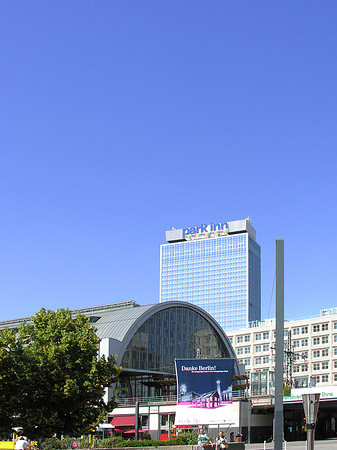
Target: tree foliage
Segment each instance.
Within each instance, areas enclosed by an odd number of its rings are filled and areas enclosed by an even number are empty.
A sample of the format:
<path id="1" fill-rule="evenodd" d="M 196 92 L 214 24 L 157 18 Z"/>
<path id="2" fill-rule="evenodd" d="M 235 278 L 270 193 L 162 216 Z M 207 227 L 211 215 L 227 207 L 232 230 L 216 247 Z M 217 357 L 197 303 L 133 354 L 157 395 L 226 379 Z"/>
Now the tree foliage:
<path id="1" fill-rule="evenodd" d="M 70 310 L 60 309 L 56 311 L 42 309 L 32 318 L 32 323 L 22 324 L 17 331 L 6 329 L 0 332 L 0 399 L 1 403 L 0 422 L 3 430 L 9 429 L 14 425 L 21 426 L 30 438 L 63 435 L 77 436 L 87 432 L 103 418 L 115 405 L 114 400 L 106 404 L 103 399 L 106 388 L 111 386 L 117 379 L 121 369 L 116 366 L 115 357 L 98 357 L 99 339 L 94 328 L 86 316 L 79 314 L 73 318 Z"/>

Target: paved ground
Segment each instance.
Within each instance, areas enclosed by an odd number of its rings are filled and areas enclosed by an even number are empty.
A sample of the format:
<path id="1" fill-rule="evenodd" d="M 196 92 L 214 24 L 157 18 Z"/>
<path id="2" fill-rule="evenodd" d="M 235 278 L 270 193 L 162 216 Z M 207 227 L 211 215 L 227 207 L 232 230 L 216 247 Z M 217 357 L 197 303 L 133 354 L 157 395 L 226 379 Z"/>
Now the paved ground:
<path id="1" fill-rule="evenodd" d="M 323 440 L 319 441 L 319 440 L 315 441 L 314 450 L 337 450 L 337 439 L 330 439 L 328 440 Z M 289 442 L 283 443 L 283 450 L 306 450 L 306 441 L 298 441 L 294 442 Z M 245 444 L 245 450 L 274 450 L 274 443 L 265 443 L 265 447 L 263 443 L 261 444 Z"/>

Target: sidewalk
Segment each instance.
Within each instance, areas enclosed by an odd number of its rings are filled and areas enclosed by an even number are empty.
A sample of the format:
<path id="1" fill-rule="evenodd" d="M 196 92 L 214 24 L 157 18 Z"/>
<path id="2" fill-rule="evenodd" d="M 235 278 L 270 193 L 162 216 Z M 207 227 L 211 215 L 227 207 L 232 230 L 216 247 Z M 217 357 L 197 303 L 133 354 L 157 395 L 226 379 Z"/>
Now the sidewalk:
<path id="1" fill-rule="evenodd" d="M 315 445 L 314 446 L 315 450 L 337 450 L 337 439 L 329 439 L 325 440 L 319 440 L 315 441 Z M 292 442 L 283 442 L 283 450 L 306 450 L 306 441 L 296 441 Z M 274 450 L 274 443 L 273 442 L 269 443 L 265 443 L 245 444 L 245 450 Z"/>

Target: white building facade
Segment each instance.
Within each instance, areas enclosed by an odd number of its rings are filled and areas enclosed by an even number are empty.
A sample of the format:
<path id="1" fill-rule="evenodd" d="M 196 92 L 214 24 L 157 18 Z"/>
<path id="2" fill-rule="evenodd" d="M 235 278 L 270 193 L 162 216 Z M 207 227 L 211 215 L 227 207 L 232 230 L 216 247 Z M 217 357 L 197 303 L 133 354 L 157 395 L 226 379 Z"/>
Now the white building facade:
<path id="1" fill-rule="evenodd" d="M 285 321 L 284 326 L 285 363 L 284 367 L 285 379 L 291 382 L 292 386 L 297 388 L 315 386 L 319 387 L 337 385 L 337 308 L 322 310 L 319 317 L 297 320 Z M 270 389 L 273 384 L 273 375 L 275 368 L 275 330 L 276 324 L 275 319 L 268 319 L 261 322 L 252 322 L 250 327 L 238 330 L 227 331 L 226 333 L 235 351 L 239 363 L 245 365 L 246 374 L 250 376 L 250 389 L 254 391 L 257 382 L 266 392 L 250 392 L 250 395 L 272 393 Z"/>

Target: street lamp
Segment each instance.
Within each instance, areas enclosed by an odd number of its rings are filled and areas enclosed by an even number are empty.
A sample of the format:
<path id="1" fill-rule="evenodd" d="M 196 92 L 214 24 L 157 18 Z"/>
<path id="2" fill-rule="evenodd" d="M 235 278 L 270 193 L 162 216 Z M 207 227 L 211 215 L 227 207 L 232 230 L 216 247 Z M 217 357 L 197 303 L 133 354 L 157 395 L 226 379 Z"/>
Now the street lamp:
<path id="1" fill-rule="evenodd" d="M 307 450 L 314 450 L 315 431 L 317 415 L 318 413 L 320 395 L 319 393 L 313 394 L 302 394 L 304 413 L 306 421 L 307 433 Z"/>

